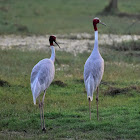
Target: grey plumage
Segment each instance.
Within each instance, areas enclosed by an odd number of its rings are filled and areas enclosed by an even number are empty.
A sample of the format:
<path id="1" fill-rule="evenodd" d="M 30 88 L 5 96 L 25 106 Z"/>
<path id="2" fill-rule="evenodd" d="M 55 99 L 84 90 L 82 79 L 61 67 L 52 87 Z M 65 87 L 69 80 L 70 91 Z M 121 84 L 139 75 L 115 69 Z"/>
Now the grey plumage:
<path id="1" fill-rule="evenodd" d="M 50 59 L 47 59 L 47 58 L 40 61 L 34 66 L 31 73 L 31 77 L 30 79 L 31 83 L 31 87 L 33 98 L 34 104 L 36 104 L 36 100 L 39 96 L 42 93 L 40 92 L 44 92 L 44 94 L 42 100 L 41 102 L 39 97 L 39 101 L 40 114 L 41 122 L 41 126 L 43 131 L 46 131 L 44 119 L 44 101 L 47 88 L 49 87 L 54 78 L 55 72 L 54 62 L 55 60 L 55 51 L 53 43 L 54 42 L 59 46 L 57 42 L 56 41 L 56 37 L 54 36 L 50 36 L 49 40 L 50 44 L 51 51 L 52 51 Z M 42 122 L 43 120 L 43 124 Z"/>
<path id="2" fill-rule="evenodd" d="M 106 26 L 106 25 L 99 20 L 99 18 L 94 18 L 93 20 L 93 24 L 95 32 L 95 37 L 94 48 L 91 54 L 87 60 L 84 67 L 84 80 L 85 86 L 87 93 L 87 97 L 89 101 L 89 106 L 90 118 L 91 120 L 91 102 L 93 99 L 93 94 L 96 89 L 97 89 L 96 101 L 97 105 L 97 120 L 98 118 L 98 101 L 99 85 L 100 84 L 104 71 L 104 61 L 101 55 L 100 54 L 98 46 L 98 36 L 97 25 L 98 23 L 102 24 Z"/>
<path id="3" fill-rule="evenodd" d="M 99 52 L 98 47 L 98 42 L 96 38 L 98 38 L 97 35 L 98 37 L 98 32 L 97 30 L 95 34 L 96 34 L 95 42 L 94 47 L 94 48 L 91 54 L 87 60 L 84 67 L 84 81 L 87 93 L 87 97 L 90 98 L 91 102 L 93 99 L 93 92 L 96 90 L 100 83 L 103 75 L 104 69 L 104 61 L 102 57 Z"/>
<path id="4" fill-rule="evenodd" d="M 55 70 L 53 61 L 50 59 L 44 59 L 40 61 L 33 67 L 31 74 L 31 88 L 33 96 L 34 104 L 36 104 L 36 99 L 41 93 L 43 91 L 47 89 L 53 80 L 54 78 Z"/>

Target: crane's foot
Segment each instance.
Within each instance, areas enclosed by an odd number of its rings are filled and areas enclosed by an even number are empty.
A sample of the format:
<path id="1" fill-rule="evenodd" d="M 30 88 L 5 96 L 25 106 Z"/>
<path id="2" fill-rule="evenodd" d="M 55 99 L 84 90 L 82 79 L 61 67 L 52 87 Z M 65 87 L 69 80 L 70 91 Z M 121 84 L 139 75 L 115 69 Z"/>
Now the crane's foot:
<path id="1" fill-rule="evenodd" d="M 45 127 L 41 130 L 44 132 L 46 132 L 46 128 Z"/>

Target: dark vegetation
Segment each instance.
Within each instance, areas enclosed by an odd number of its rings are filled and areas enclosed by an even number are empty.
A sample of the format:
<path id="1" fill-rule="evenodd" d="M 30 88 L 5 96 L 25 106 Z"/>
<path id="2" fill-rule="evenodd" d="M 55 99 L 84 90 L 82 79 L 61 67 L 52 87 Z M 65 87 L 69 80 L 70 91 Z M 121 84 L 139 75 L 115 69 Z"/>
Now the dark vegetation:
<path id="1" fill-rule="evenodd" d="M 10 86 L 8 82 L 0 79 L 0 86 L 2 87 L 6 86 Z"/>

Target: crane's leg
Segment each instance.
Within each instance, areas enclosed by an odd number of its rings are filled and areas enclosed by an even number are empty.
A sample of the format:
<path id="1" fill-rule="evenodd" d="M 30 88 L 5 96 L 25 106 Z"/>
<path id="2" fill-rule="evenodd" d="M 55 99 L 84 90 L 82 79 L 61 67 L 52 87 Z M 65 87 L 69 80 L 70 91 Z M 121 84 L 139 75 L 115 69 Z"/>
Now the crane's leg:
<path id="1" fill-rule="evenodd" d="M 98 101 L 99 91 L 99 87 L 97 87 L 97 93 L 96 98 L 97 110 L 97 120 L 99 120 L 98 107 Z"/>
<path id="2" fill-rule="evenodd" d="M 46 131 L 44 119 L 44 102 L 46 91 L 47 90 L 44 90 L 44 94 L 42 100 L 42 111 L 43 123 L 43 127 L 42 131 Z"/>
<path id="3" fill-rule="evenodd" d="M 40 101 L 40 97 L 39 99 L 39 105 L 40 113 L 41 123 L 41 127 L 43 130 L 42 121 L 42 105 Z"/>
<path id="4" fill-rule="evenodd" d="M 91 101 L 89 97 L 89 111 L 90 121 L 91 119 Z"/>

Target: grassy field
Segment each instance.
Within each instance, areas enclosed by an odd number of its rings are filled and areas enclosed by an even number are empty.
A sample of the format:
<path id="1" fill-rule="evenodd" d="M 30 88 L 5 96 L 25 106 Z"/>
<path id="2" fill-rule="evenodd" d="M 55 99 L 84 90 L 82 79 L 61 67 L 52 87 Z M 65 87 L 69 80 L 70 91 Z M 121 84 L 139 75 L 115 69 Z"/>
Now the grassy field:
<path id="1" fill-rule="evenodd" d="M 81 54 L 80 53 L 75 56 L 74 54 L 60 51 L 56 51 L 56 56 L 61 64 L 55 63 L 56 74 L 53 82 L 47 91 L 44 107 L 45 111 L 45 121 L 47 132 L 45 133 L 41 132 L 40 117 L 38 103 L 34 107 L 30 85 L 30 74 L 33 67 L 39 60 L 50 57 L 50 50 L 49 52 L 41 50 L 37 51 L 22 51 L 18 49 L 4 50 L 0 49 L 0 132 L 0 140 L 36 140 L 40 139 L 57 140 L 78 140 L 109 139 L 140 139 L 140 46 L 140 40 L 137 41 L 125 42 L 118 44 L 99 46 L 105 61 L 105 69 L 104 76 L 99 89 L 99 121 L 97 121 L 96 110 L 96 104 L 95 100 L 96 92 L 94 95 L 94 99 L 92 103 L 92 121 L 89 120 L 89 111 L 87 97 L 83 80 L 83 74 L 84 64 L 90 53 L 85 52 Z M 139 25 L 140 21 L 137 16 L 140 12 L 140 0 L 128 0 L 118 1 L 119 11 L 117 15 L 106 15 L 101 13 L 110 1 L 98 0 L 68 0 L 26 0 L 22 1 L 16 0 L 0 0 L 0 34 L 14 34 L 27 35 L 34 34 L 38 35 L 43 34 L 59 34 L 80 33 L 85 32 L 93 34 L 92 19 L 97 16 L 108 25 L 107 28 L 103 28 L 99 29 L 101 33 L 126 34 L 140 34 L 140 30 Z M 125 13 L 120 18 L 119 13 Z"/>
<path id="2" fill-rule="evenodd" d="M 110 0 L 88 0 L 88 2 L 85 0 L 68 0 L 70 1 L 64 0 L 26 0 L 22 1 L 16 0 L 0 0 L 0 34 L 10 34 L 14 33 L 19 34 L 55 34 L 74 33 L 85 32 L 92 33 L 93 31 L 92 23 L 92 19 L 97 16 L 108 25 L 108 28 L 104 28 L 101 32 L 103 33 L 126 34 L 130 33 L 133 34 L 140 34 L 140 30 L 139 26 L 140 20 L 134 15 L 139 15 L 140 11 L 139 7 L 140 1 L 138 0 L 128 0 L 118 1 L 119 12 L 127 14 L 123 16 L 114 15 L 110 14 L 108 15 L 100 14 L 108 4 Z"/>
<path id="3" fill-rule="evenodd" d="M 22 140 L 29 139 L 33 140 L 35 139 L 64 140 L 73 139 L 71 140 L 86 139 L 140 139 L 140 80 L 139 78 L 140 64 L 139 50 L 129 48 L 134 44 L 131 42 L 120 44 L 117 46 L 124 46 L 125 50 L 120 47 L 116 48 L 112 46 L 100 46 L 100 49 L 105 49 L 102 54 L 105 61 L 105 73 L 100 87 L 99 106 L 99 122 L 96 118 L 96 107 L 95 96 L 92 105 L 92 121 L 89 120 L 88 103 L 83 81 L 83 67 L 86 60 L 90 53 L 79 54 L 75 57 L 70 53 L 56 51 L 56 55 L 62 65 L 55 63 L 56 73 L 54 81 L 48 89 L 45 100 L 45 122 L 47 129 L 47 133 L 42 133 L 40 123 L 40 118 L 38 105 L 34 106 L 33 103 L 32 94 L 30 88 L 30 73 L 34 65 L 40 60 L 50 56 L 50 52 L 38 51 L 22 51 L 14 49 L 10 50 L 0 50 L 0 65 L 1 63 L 0 72 L 1 70 L 0 77 L 0 139 L 7 140 Z M 137 44 L 139 44 L 138 40 Z"/>

